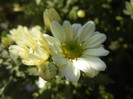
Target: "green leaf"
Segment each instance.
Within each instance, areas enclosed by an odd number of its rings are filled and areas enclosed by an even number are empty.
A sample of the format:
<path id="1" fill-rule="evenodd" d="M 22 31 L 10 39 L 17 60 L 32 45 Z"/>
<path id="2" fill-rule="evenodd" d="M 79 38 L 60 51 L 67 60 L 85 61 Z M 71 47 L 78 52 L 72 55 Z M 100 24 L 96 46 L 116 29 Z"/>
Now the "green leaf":
<path id="1" fill-rule="evenodd" d="M 38 71 L 37 67 L 28 67 L 28 68 L 25 72 L 32 76 L 38 76 Z"/>

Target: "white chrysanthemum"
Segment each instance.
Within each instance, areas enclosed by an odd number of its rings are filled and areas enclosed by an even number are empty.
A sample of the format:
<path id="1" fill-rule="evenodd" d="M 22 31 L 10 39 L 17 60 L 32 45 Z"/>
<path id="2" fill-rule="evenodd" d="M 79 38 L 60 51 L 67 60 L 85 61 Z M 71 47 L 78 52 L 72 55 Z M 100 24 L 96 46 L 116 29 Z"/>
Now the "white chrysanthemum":
<path id="1" fill-rule="evenodd" d="M 33 27 L 34 28 L 29 29 L 26 27 L 20 26 L 19 25 L 17 29 L 13 29 L 11 33 L 10 37 L 15 40 L 17 45 L 11 45 L 9 48 L 10 53 L 12 53 L 21 57 L 22 58 L 22 62 L 27 65 L 38 65 L 42 63 L 48 59 L 49 57 L 49 46 L 47 42 L 43 36 L 42 32 L 40 30 L 41 28 L 37 26 Z"/>
<path id="2" fill-rule="evenodd" d="M 86 25 L 81 26 L 81 24 L 74 24 L 72 25 L 68 22 L 70 21 L 64 21 L 63 25 L 60 25 L 57 21 L 53 21 L 51 25 L 50 26 L 51 31 L 54 37 L 49 36 L 45 34 L 44 36 L 45 36 L 47 40 L 50 45 L 50 52 L 52 55 L 53 62 L 59 67 L 59 75 L 63 77 L 64 76 L 68 81 L 72 81 L 74 83 L 78 81 L 80 76 L 80 70 L 82 71 L 90 77 L 93 77 L 97 75 L 99 71 L 104 71 L 106 67 L 105 63 L 98 57 L 101 56 L 105 56 L 109 53 L 108 51 L 104 49 L 103 45 L 100 45 L 106 40 L 106 36 L 105 35 L 98 32 L 95 32 L 95 26 L 94 22 L 90 21 L 85 24 Z"/>
<path id="3" fill-rule="evenodd" d="M 130 2 L 126 1 L 125 4 L 126 9 L 123 10 L 124 14 L 132 16 L 131 17 L 132 20 L 133 18 L 133 0 L 130 0 Z"/>

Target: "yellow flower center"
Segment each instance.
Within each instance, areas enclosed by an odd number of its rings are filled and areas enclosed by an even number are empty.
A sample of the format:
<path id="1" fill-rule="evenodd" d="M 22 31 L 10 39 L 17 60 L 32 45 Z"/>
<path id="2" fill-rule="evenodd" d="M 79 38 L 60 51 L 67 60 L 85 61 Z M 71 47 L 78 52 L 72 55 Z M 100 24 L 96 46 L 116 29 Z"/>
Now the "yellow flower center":
<path id="1" fill-rule="evenodd" d="M 81 56 L 83 51 L 82 46 L 76 42 L 67 42 L 63 44 L 62 47 L 63 51 L 67 58 L 72 59 L 77 58 Z"/>

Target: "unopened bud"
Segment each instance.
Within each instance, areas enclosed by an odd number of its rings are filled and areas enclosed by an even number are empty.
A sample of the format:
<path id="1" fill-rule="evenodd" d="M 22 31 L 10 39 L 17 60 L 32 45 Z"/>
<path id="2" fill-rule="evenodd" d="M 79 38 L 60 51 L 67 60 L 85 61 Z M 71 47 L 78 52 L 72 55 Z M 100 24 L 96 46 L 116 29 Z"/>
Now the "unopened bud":
<path id="1" fill-rule="evenodd" d="M 46 9 L 43 14 L 44 21 L 45 25 L 47 28 L 48 29 L 50 29 L 50 24 L 53 22 L 51 21 L 55 21 L 54 20 L 59 22 L 60 24 L 62 22 L 61 18 L 57 12 L 54 8 L 49 8 L 51 9 Z"/>
<path id="2" fill-rule="evenodd" d="M 84 18 L 85 16 L 85 11 L 83 10 L 79 10 L 77 13 L 78 17 L 80 18 Z"/>
<path id="3" fill-rule="evenodd" d="M 18 4 L 14 4 L 13 7 L 13 11 L 16 12 L 23 12 L 25 10 L 26 6 L 21 6 Z"/>
<path id="4" fill-rule="evenodd" d="M 10 47 L 8 46 L 14 43 L 14 41 L 7 37 L 2 37 L 2 44 L 5 48 Z"/>
<path id="5" fill-rule="evenodd" d="M 48 81 L 54 79 L 54 78 L 57 74 L 58 73 L 58 69 L 56 65 L 54 63 L 50 62 L 46 62 L 42 64 L 41 64 L 37 67 L 39 67 L 39 72 L 40 78 L 41 76 L 44 80 Z"/>
<path id="6" fill-rule="evenodd" d="M 133 6 L 133 0 L 130 0 L 131 5 Z"/>

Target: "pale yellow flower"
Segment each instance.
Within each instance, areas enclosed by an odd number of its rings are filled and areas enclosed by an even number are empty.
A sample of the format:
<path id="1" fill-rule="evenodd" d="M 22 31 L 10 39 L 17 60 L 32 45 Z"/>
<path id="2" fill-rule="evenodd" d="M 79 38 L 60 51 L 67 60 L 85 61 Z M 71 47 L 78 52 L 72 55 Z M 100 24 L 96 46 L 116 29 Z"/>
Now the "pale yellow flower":
<path id="1" fill-rule="evenodd" d="M 126 9 L 123 10 L 124 14 L 129 15 L 130 15 L 131 19 L 133 19 L 133 0 L 130 0 L 130 2 L 126 1 L 125 4 Z"/>
<path id="2" fill-rule="evenodd" d="M 11 45 L 9 48 L 10 53 L 16 55 L 20 56 L 22 58 L 22 62 L 27 65 L 38 65 L 42 63 L 43 62 L 47 61 L 49 57 L 49 46 L 47 42 L 43 36 L 43 35 L 40 29 L 41 29 L 40 27 L 36 26 L 30 29 L 26 28 L 28 27 L 18 26 L 18 28 L 17 29 L 13 29 L 11 32 L 12 35 L 9 36 L 15 41 L 17 45 Z"/>

